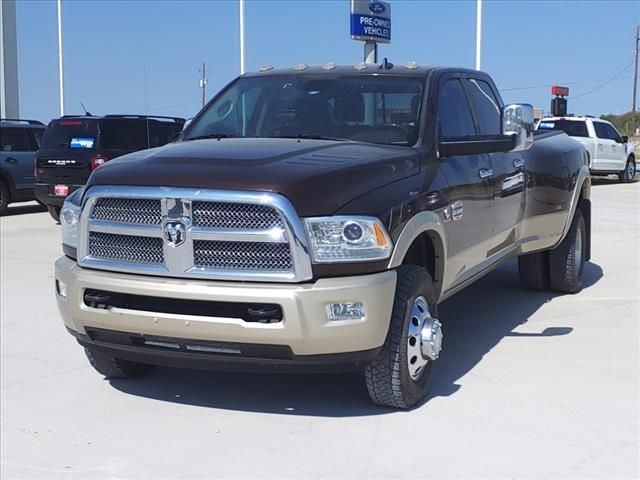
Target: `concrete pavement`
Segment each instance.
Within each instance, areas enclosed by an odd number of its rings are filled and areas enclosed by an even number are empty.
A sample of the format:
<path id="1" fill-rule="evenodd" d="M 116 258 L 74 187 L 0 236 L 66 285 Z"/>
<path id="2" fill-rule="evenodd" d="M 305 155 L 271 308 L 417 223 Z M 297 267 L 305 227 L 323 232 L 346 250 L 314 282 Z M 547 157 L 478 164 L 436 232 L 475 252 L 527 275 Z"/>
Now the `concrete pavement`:
<path id="1" fill-rule="evenodd" d="M 59 227 L 34 205 L 11 207 L 12 215 L 0 219 L 1 283 L 1 479 L 24 478 L 281 478 L 639 478 L 639 418 L 640 222 L 640 184 L 622 185 L 606 180 L 596 180 L 593 189 L 593 259 L 586 267 L 584 291 L 575 296 L 525 292 L 518 287 L 516 264 L 506 265 L 441 305 L 440 313 L 446 335 L 443 353 L 436 366 L 429 401 L 405 413 L 371 405 L 359 374 L 309 376 L 233 374 L 161 369 L 145 379 L 132 381 L 106 381 L 90 367 L 80 347 L 64 329 L 57 312 L 53 294 L 53 262 L 60 253 Z"/>

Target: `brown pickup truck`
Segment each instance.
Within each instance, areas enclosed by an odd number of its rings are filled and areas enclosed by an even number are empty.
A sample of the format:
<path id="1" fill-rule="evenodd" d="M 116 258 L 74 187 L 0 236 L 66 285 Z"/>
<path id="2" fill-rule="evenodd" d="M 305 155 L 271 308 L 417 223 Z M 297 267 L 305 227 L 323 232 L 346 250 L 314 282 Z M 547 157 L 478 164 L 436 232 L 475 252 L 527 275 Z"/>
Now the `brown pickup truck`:
<path id="1" fill-rule="evenodd" d="M 158 365 L 220 369 L 287 371 L 363 371 L 371 399 L 378 404 L 402 408 L 412 407 L 425 396 L 432 368 L 441 351 L 444 328 L 438 318 L 438 303 L 514 257 L 518 257 L 523 287 L 573 293 L 581 289 L 584 264 L 590 255 L 590 180 L 583 147 L 561 132 L 534 134 L 532 107 L 524 104 L 504 105 L 491 77 L 481 72 L 455 68 L 396 66 L 385 64 L 265 69 L 236 78 L 204 107 L 173 144 L 123 156 L 94 170 L 86 186 L 69 196 L 61 212 L 64 256 L 56 262 L 56 297 L 65 325 L 84 348 L 92 365 L 106 377 L 137 377 Z"/>

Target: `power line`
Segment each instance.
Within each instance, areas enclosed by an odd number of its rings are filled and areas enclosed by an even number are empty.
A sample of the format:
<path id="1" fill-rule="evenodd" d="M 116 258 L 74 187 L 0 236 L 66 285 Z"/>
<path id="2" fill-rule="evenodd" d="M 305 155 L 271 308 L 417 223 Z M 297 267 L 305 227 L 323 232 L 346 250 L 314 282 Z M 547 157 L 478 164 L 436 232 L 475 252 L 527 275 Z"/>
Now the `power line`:
<path id="1" fill-rule="evenodd" d="M 605 79 L 599 79 L 597 80 L 584 81 L 562 82 L 556 82 L 552 84 L 548 84 L 532 86 L 521 87 L 509 88 L 501 88 L 500 91 L 503 92 L 511 91 L 528 90 L 546 88 L 552 87 L 554 85 L 564 85 L 568 86 L 572 85 L 589 84 L 605 81 Z M 617 80 L 630 79 L 633 77 L 631 76 L 621 77 L 615 79 Z"/>
<path id="2" fill-rule="evenodd" d="M 576 99 L 587 95 L 605 86 L 619 77 L 635 62 L 631 61 L 617 74 L 606 81 L 600 85 L 588 91 L 576 96 L 571 96 L 571 100 L 575 100 Z"/>

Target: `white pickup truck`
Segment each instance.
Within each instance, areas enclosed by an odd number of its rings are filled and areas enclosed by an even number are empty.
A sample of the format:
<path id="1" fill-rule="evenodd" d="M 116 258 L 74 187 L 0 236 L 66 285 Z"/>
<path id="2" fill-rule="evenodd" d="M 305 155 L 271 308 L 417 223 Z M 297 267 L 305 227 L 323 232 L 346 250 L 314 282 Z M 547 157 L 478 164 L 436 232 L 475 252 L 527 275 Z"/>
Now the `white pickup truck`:
<path id="1" fill-rule="evenodd" d="M 628 137 L 620 135 L 615 127 L 608 121 L 587 116 L 581 117 L 549 117 L 541 119 L 538 125 L 537 130 L 561 130 L 571 137 L 584 145 L 588 154 L 590 174 L 595 175 L 604 175 L 617 174 L 621 182 L 632 182 L 635 177 L 635 146 L 628 142 Z"/>

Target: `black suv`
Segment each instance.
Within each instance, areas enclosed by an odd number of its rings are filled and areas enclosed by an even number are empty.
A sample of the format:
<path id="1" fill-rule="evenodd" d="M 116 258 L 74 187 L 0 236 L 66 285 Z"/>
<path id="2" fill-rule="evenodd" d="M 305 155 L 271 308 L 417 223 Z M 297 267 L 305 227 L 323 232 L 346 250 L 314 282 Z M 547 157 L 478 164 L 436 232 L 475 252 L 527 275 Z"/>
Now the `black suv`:
<path id="1" fill-rule="evenodd" d="M 37 183 L 35 189 L 35 194 L 38 200 L 46 205 L 51 216 L 58 222 L 61 206 L 68 195 L 85 184 L 92 171 L 112 159 L 131 152 L 161 146 L 173 140 L 182 129 L 185 122 L 184 118 L 134 115 L 118 115 L 88 116 L 66 116 L 50 122 L 46 130 L 41 147 L 36 156 L 36 169 Z"/>
<path id="2" fill-rule="evenodd" d="M 34 199 L 34 193 L 33 188 L 35 183 L 33 158 L 40 145 L 45 128 L 44 124 L 36 120 L 0 119 L 0 215 L 4 214 L 9 204 L 13 202 L 29 201 Z"/>

